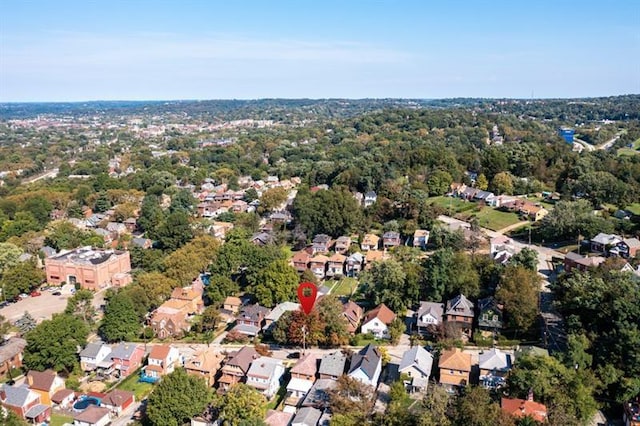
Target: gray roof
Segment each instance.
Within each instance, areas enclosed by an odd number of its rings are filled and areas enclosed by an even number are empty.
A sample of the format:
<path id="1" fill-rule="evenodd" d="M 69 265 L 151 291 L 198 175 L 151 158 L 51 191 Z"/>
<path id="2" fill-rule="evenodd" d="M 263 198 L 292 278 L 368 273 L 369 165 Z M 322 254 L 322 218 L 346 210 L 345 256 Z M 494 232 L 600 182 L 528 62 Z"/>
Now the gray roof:
<path id="1" fill-rule="evenodd" d="M 0 364 L 3 364 L 10 359 L 23 351 L 26 346 L 26 340 L 16 337 L 12 337 L 3 343 L 0 347 Z"/>
<path id="2" fill-rule="evenodd" d="M 29 419 L 34 419 L 39 415 L 45 412 L 49 407 L 49 406 L 42 404 L 37 404 L 31 408 L 25 413 L 25 417 Z"/>
<path id="3" fill-rule="evenodd" d="M 640 240 L 639 240 L 636 238 L 629 238 L 623 240 L 626 245 L 631 248 L 636 247 L 640 247 Z"/>
<path id="4" fill-rule="evenodd" d="M 373 378 L 382 358 L 376 346 L 369 344 L 362 349 L 352 357 L 351 366 L 348 373 L 350 374 L 359 369 L 369 378 Z"/>
<path id="5" fill-rule="evenodd" d="M 120 343 L 112 350 L 110 358 L 125 359 L 129 359 L 137 348 L 137 345 L 134 344 Z"/>
<path id="6" fill-rule="evenodd" d="M 257 376 L 266 378 L 270 378 L 274 375 L 277 366 L 282 366 L 282 361 L 277 359 L 272 358 L 263 356 L 258 358 L 252 362 L 250 367 L 247 373 L 247 376 Z"/>
<path id="7" fill-rule="evenodd" d="M 139 247 L 143 247 L 149 242 L 151 242 L 152 241 L 146 238 L 142 238 L 136 237 L 131 240 L 132 245 Z"/>
<path id="8" fill-rule="evenodd" d="M 364 257 L 361 253 L 357 252 L 356 252 L 352 254 L 347 258 L 347 262 L 351 262 L 362 263 Z"/>
<path id="9" fill-rule="evenodd" d="M 326 355 L 321 359 L 319 370 L 319 374 L 323 374 L 337 377 L 341 376 L 344 372 L 347 357 L 344 353 L 340 351 L 336 351 L 336 352 Z"/>
<path id="10" fill-rule="evenodd" d="M 474 309 L 473 304 L 463 295 L 461 294 L 448 301 L 447 300 L 446 311 L 446 315 L 451 315 L 464 316 L 474 318 Z"/>
<path id="11" fill-rule="evenodd" d="M 329 235 L 323 234 L 318 234 L 314 236 L 313 243 L 321 243 L 325 244 L 330 242 L 331 241 L 331 237 Z"/>
<path id="12" fill-rule="evenodd" d="M 57 253 L 55 249 L 49 246 L 46 246 L 40 249 L 40 251 L 44 253 L 45 257 L 49 257 L 54 255 Z"/>
<path id="13" fill-rule="evenodd" d="M 444 309 L 444 304 L 440 303 L 433 302 L 421 301 L 420 306 L 417 312 L 417 321 L 418 325 L 426 325 L 420 320 L 425 314 L 430 314 L 441 322 L 442 320 Z"/>
<path id="14" fill-rule="evenodd" d="M 337 385 L 336 381 L 332 379 L 319 379 L 316 380 L 304 399 L 301 405 L 303 407 L 309 406 L 316 407 L 325 407 L 328 403 L 328 391 L 333 388 Z"/>
<path id="15" fill-rule="evenodd" d="M 0 386 L 0 390 L 2 390 L 5 392 L 6 396 L 4 403 L 11 406 L 18 407 L 22 407 L 26 402 L 31 391 L 30 391 L 29 387 L 25 384 L 18 386 L 13 386 L 5 384 Z"/>
<path id="16" fill-rule="evenodd" d="M 299 425 L 310 426 L 316 426 L 322 414 L 320 410 L 309 406 L 299 409 L 291 424 Z"/>
<path id="17" fill-rule="evenodd" d="M 256 326 L 247 324 L 238 324 L 233 327 L 233 330 L 239 333 L 244 334 L 250 336 L 255 336 L 260 332 L 260 328 Z"/>
<path id="18" fill-rule="evenodd" d="M 512 366 L 512 356 L 496 348 L 492 349 L 479 354 L 479 368 L 487 370 L 508 371 Z"/>
<path id="19" fill-rule="evenodd" d="M 415 367 L 428 377 L 432 374 L 431 373 L 433 362 L 433 355 L 421 346 L 414 346 L 405 352 L 400 363 L 398 371 L 401 373 L 405 370 L 413 366 Z"/>
<path id="20" fill-rule="evenodd" d="M 92 343 L 88 343 L 84 349 L 80 352 L 80 357 L 94 358 L 97 356 L 100 350 L 104 344 L 103 342 L 96 342 Z"/>
<path id="21" fill-rule="evenodd" d="M 593 237 L 591 241 L 591 242 L 595 242 L 600 244 L 605 245 L 615 244 L 623 240 L 622 239 L 622 238 L 617 235 L 613 234 L 600 233 Z"/>
<path id="22" fill-rule="evenodd" d="M 301 304 L 287 301 L 281 303 L 274 307 L 274 309 L 267 315 L 265 317 L 266 320 L 278 321 L 278 320 L 285 312 L 290 311 L 294 311 L 299 310 Z"/>

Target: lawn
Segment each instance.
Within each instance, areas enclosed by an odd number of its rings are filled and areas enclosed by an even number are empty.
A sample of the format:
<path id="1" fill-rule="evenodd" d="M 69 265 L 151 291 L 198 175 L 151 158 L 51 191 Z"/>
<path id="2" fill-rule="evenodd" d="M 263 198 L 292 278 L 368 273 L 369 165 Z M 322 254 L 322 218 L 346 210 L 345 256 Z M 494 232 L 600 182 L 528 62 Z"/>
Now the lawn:
<path id="1" fill-rule="evenodd" d="M 436 197 L 431 197 L 427 199 L 427 202 L 437 205 L 446 209 L 451 209 L 452 210 L 451 214 L 470 210 L 474 209 L 478 204 L 471 202 L 454 197 L 442 196 L 438 196 Z"/>
<path id="2" fill-rule="evenodd" d="M 505 212 L 486 207 L 474 214 L 478 219 L 478 221 L 480 226 L 496 231 L 517 223 L 520 221 L 518 214 L 511 212 Z"/>
<path id="3" fill-rule="evenodd" d="M 116 386 L 117 389 L 129 391 L 133 392 L 135 394 L 136 400 L 141 401 L 151 392 L 153 388 L 153 384 L 149 383 L 139 382 L 139 371 L 136 371 Z"/>
<path id="4" fill-rule="evenodd" d="M 639 138 L 633 143 L 633 147 L 626 147 L 618 149 L 617 154 L 620 155 L 633 155 L 640 154 L 640 138 Z"/>
<path id="5" fill-rule="evenodd" d="M 640 203 L 635 203 L 628 206 L 627 206 L 625 210 L 627 210 L 631 212 L 635 215 L 640 215 Z"/>
<path id="6" fill-rule="evenodd" d="M 331 294 L 334 294 L 338 296 L 351 296 L 354 292 L 358 286 L 358 282 L 355 278 L 343 278 L 332 288 Z"/>
<path id="7" fill-rule="evenodd" d="M 52 413 L 49 425 L 52 426 L 61 426 L 65 424 L 73 424 L 73 418 L 71 417 L 55 413 Z"/>

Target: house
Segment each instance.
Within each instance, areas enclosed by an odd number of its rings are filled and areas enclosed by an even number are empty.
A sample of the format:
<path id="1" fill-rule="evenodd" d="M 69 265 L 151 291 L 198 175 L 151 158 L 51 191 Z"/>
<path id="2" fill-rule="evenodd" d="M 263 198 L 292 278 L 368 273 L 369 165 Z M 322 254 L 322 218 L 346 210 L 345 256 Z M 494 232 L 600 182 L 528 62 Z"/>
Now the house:
<path id="1" fill-rule="evenodd" d="M 22 367 L 23 353 L 24 349 L 26 346 L 26 340 L 18 337 L 11 337 L 0 344 L 0 376 L 4 376 L 12 369 Z"/>
<path id="2" fill-rule="evenodd" d="M 450 387 L 457 386 L 466 386 L 469 382 L 469 377 L 471 369 L 471 355 L 463 352 L 458 348 L 455 348 L 450 350 L 445 350 L 441 353 L 438 365 L 440 372 L 440 384 Z"/>
<path id="3" fill-rule="evenodd" d="M 74 285 L 79 284 L 81 288 L 96 291 L 111 285 L 113 275 L 120 273 L 127 273 L 131 271 L 130 255 L 128 251 L 95 249 L 88 247 L 83 247 L 70 251 L 64 251 L 56 255 L 44 259 L 47 284 L 53 286 L 60 286 L 63 282 Z"/>
<path id="4" fill-rule="evenodd" d="M 478 300 L 478 327 L 482 334 L 486 336 L 491 336 L 500 332 L 503 327 L 503 305 L 498 303 L 494 297 L 490 296 L 486 298 Z"/>
<path id="5" fill-rule="evenodd" d="M 156 310 L 152 315 L 150 319 L 150 325 L 155 334 L 158 338 L 163 339 L 170 337 L 181 337 L 186 331 L 190 330 L 191 325 L 187 319 L 188 315 L 182 308 L 184 307 L 184 303 L 180 303 L 176 304 L 175 301 L 167 301 Z"/>
<path id="6" fill-rule="evenodd" d="M 40 397 L 41 404 L 50 405 L 52 404 L 52 396 L 57 392 L 65 388 L 65 380 L 58 376 L 56 372 L 52 370 L 48 370 L 41 372 L 32 370 L 28 372 L 24 383 L 29 386 L 29 389 L 38 393 Z"/>
<path id="7" fill-rule="evenodd" d="M 147 238 L 137 237 L 136 237 L 131 240 L 131 247 L 135 247 L 143 249 L 148 249 L 152 248 L 153 244 L 153 241 Z"/>
<path id="8" fill-rule="evenodd" d="M 325 234 L 318 234 L 313 238 L 312 245 L 312 254 L 324 253 L 328 253 L 332 245 L 332 241 L 331 237 Z"/>
<path id="9" fill-rule="evenodd" d="M 186 361 L 184 367 L 187 373 L 194 376 L 204 378 L 204 379 L 208 386 L 213 386 L 215 382 L 215 377 L 224 359 L 224 355 L 206 349 L 201 351 L 194 353 L 192 357 Z"/>
<path id="10" fill-rule="evenodd" d="M 242 305 L 242 301 L 237 297 L 233 296 L 229 296 L 224 300 L 223 305 L 223 309 L 227 311 L 229 311 L 233 313 L 238 313 L 240 308 Z"/>
<path id="11" fill-rule="evenodd" d="M 169 345 L 155 345 L 152 348 L 147 361 L 147 365 L 143 369 L 143 374 L 142 378 L 149 378 L 152 382 L 156 381 L 165 375 L 172 373 L 179 364 L 180 360 L 180 354 L 177 348 L 175 348 Z"/>
<path id="12" fill-rule="evenodd" d="M 392 231 L 388 231 L 383 234 L 383 247 L 384 249 L 388 249 L 399 246 L 401 244 L 400 235 L 398 232 Z"/>
<path id="13" fill-rule="evenodd" d="M 367 191 L 364 195 L 364 206 L 365 208 L 369 207 L 374 204 L 377 200 L 377 196 L 376 192 L 372 191 Z"/>
<path id="14" fill-rule="evenodd" d="M 264 423 L 268 426 L 289 426 L 290 422 L 293 417 L 293 413 L 290 413 L 282 411 L 278 411 L 271 409 L 267 411 Z"/>
<path id="15" fill-rule="evenodd" d="M 104 426 L 108 425 L 111 421 L 111 409 L 104 407 L 99 407 L 94 405 L 90 405 L 87 409 L 79 413 L 74 415 L 74 426 Z"/>
<path id="16" fill-rule="evenodd" d="M 132 217 L 128 218 L 123 222 L 128 231 L 128 232 L 132 233 L 136 231 L 137 227 L 137 220 L 135 217 Z"/>
<path id="17" fill-rule="evenodd" d="M 275 240 L 274 240 L 273 236 L 268 233 L 264 232 L 258 232 L 253 235 L 250 239 L 250 241 L 254 244 L 259 246 L 263 246 L 273 244 Z"/>
<path id="18" fill-rule="evenodd" d="M 342 236 L 337 239 L 335 243 L 334 250 L 337 253 L 343 254 L 343 255 L 347 253 L 352 242 L 350 237 L 346 236 Z"/>
<path id="19" fill-rule="evenodd" d="M 300 309 L 300 305 L 301 304 L 287 301 L 281 303 L 277 305 L 265 316 L 263 330 L 267 330 L 271 329 L 284 313 L 290 311 L 296 311 Z"/>
<path id="20" fill-rule="evenodd" d="M 365 234 L 361 243 L 361 250 L 363 251 L 378 250 L 379 246 L 380 237 L 374 234 Z"/>
<path id="21" fill-rule="evenodd" d="M 352 356 L 351 363 L 348 373 L 349 376 L 375 388 L 377 387 L 378 381 L 382 367 L 382 355 L 376 346 L 369 344 Z"/>
<path id="22" fill-rule="evenodd" d="M 304 407 L 297 411 L 297 412 L 291 423 L 291 426 L 317 426 L 323 412 L 313 407 Z"/>
<path id="23" fill-rule="evenodd" d="M 236 317 L 236 324 L 233 329 L 239 333 L 254 337 L 259 333 L 263 326 L 265 317 L 269 314 L 271 310 L 258 304 L 244 306 Z"/>
<path id="24" fill-rule="evenodd" d="M 319 254 L 311 258 L 309 264 L 309 268 L 315 276 L 319 279 L 324 279 L 326 274 L 326 268 L 329 258 L 326 256 Z"/>
<path id="25" fill-rule="evenodd" d="M 37 424 L 47 421 L 50 417 L 51 411 L 51 407 L 41 403 L 40 394 L 32 390 L 25 384 L 19 386 L 4 384 L 0 386 L 0 405 L 6 409 L 13 412 L 20 418 L 31 422 Z"/>
<path id="26" fill-rule="evenodd" d="M 98 365 L 108 357 L 111 352 L 111 347 L 100 341 L 88 343 L 84 349 L 80 353 L 80 366 L 83 371 L 92 371 L 96 369 Z"/>
<path id="27" fill-rule="evenodd" d="M 275 395 L 280 386 L 280 381 L 285 372 L 285 368 L 281 360 L 263 356 L 253 361 L 246 375 L 247 379 L 246 384 L 256 389 L 264 394 L 269 399 Z"/>
<path id="28" fill-rule="evenodd" d="M 144 354 L 144 347 L 141 345 L 135 345 L 135 344 L 120 342 L 112 351 L 110 356 L 113 363 L 113 367 L 118 371 L 118 377 L 126 377 L 138 369 L 141 365 Z"/>
<path id="29" fill-rule="evenodd" d="M 373 250 L 366 252 L 365 259 L 364 264 L 365 262 L 365 269 L 370 269 L 374 262 L 381 262 L 390 258 L 390 256 L 387 251 Z"/>
<path id="30" fill-rule="evenodd" d="M 326 276 L 329 277 L 335 277 L 342 276 L 344 272 L 344 264 L 346 260 L 346 256 L 339 253 L 336 253 L 328 258 Z"/>
<path id="31" fill-rule="evenodd" d="M 233 223 L 227 222 L 218 221 L 214 221 L 212 225 L 209 228 L 209 232 L 213 237 L 218 239 L 224 241 L 228 232 L 233 229 L 234 225 Z"/>
<path id="32" fill-rule="evenodd" d="M 600 233 L 591 239 L 590 244 L 591 251 L 597 253 L 601 253 L 605 254 L 609 252 L 607 251 L 614 246 L 615 246 L 623 241 L 623 239 L 617 235 L 611 234 Z"/>
<path id="33" fill-rule="evenodd" d="M 640 426 L 640 395 L 626 403 L 622 405 L 624 410 L 623 415 L 624 426 Z"/>
<path id="34" fill-rule="evenodd" d="M 399 366 L 398 373 L 409 376 L 405 382 L 408 392 L 423 392 L 427 390 L 430 375 L 432 370 L 433 360 L 433 355 L 421 346 L 413 346 L 404 353 Z"/>
<path id="35" fill-rule="evenodd" d="M 301 405 L 303 407 L 314 407 L 320 409 L 324 409 L 328 407 L 329 403 L 329 391 L 335 387 L 337 383 L 335 379 L 321 379 L 316 380 L 304 399 Z"/>
<path id="36" fill-rule="evenodd" d="M 300 273 L 304 272 L 309 267 L 309 263 L 312 257 L 305 249 L 301 251 L 297 252 L 293 255 L 292 260 L 292 266 Z"/>
<path id="37" fill-rule="evenodd" d="M 350 300 L 342 305 L 342 316 L 346 319 L 347 323 L 347 331 L 353 335 L 356 331 L 362 319 L 364 310 L 359 305 L 354 302 Z"/>
<path id="38" fill-rule="evenodd" d="M 64 409 L 70 409 L 75 399 L 75 392 L 71 389 L 65 389 L 58 390 L 51 398 L 52 404 L 59 408 Z"/>
<path id="39" fill-rule="evenodd" d="M 108 393 L 102 398 L 100 406 L 109 409 L 114 416 L 118 416 L 124 411 L 135 403 L 135 394 L 132 392 L 118 389 L 114 389 Z"/>
<path id="40" fill-rule="evenodd" d="M 256 359 L 260 357 L 254 348 L 249 346 L 244 346 L 239 350 L 230 354 L 228 359 L 224 364 L 221 370 L 222 374 L 219 380 L 220 388 L 224 391 L 228 390 L 234 384 L 245 381 L 246 376 L 251 364 Z"/>
<path id="41" fill-rule="evenodd" d="M 332 353 L 324 355 L 320 361 L 320 365 L 318 370 L 319 378 L 322 379 L 328 379 L 337 380 L 344 372 L 347 359 L 347 355 L 341 351 L 337 351 Z"/>
<path id="42" fill-rule="evenodd" d="M 295 407 L 302 401 L 313 385 L 318 368 L 318 360 L 316 356 L 311 354 L 307 354 L 300 359 L 290 370 L 291 378 L 287 386 L 287 392 L 285 400 L 285 405 Z"/>
<path id="43" fill-rule="evenodd" d="M 454 298 L 447 301 L 445 312 L 445 321 L 449 324 L 455 325 L 461 332 L 464 338 L 471 338 L 474 315 L 474 306 L 464 295 L 460 294 Z"/>
<path id="44" fill-rule="evenodd" d="M 640 241 L 636 238 L 627 238 L 629 239 L 624 239 L 609 250 L 609 255 L 616 256 L 620 256 L 624 258 L 630 258 L 636 257 L 640 248 Z"/>
<path id="45" fill-rule="evenodd" d="M 170 300 L 182 301 L 186 303 L 185 308 L 188 314 L 201 314 L 204 310 L 204 303 L 202 297 L 202 290 L 198 289 L 193 286 L 189 286 L 182 288 L 174 288 L 171 294 Z"/>
<path id="46" fill-rule="evenodd" d="M 377 338 L 382 338 L 386 339 L 390 338 L 388 327 L 396 318 L 396 314 L 392 311 L 384 304 L 380 304 L 375 308 L 367 313 L 364 318 L 361 329 L 362 334 L 372 333 Z"/>
<path id="47" fill-rule="evenodd" d="M 125 224 L 124 223 L 112 222 L 108 222 L 105 228 L 112 236 L 113 240 L 117 239 L 121 236 L 129 232 Z"/>
<path id="48" fill-rule="evenodd" d="M 497 262 L 504 265 L 519 251 L 515 245 L 513 240 L 504 235 L 500 235 L 490 240 L 490 253 L 492 258 Z"/>
<path id="49" fill-rule="evenodd" d="M 345 270 L 346 276 L 351 277 L 357 277 L 362 269 L 364 257 L 361 253 L 357 252 L 347 257 L 345 263 Z"/>
<path id="50" fill-rule="evenodd" d="M 414 231 L 413 238 L 413 246 L 419 248 L 423 250 L 426 250 L 430 234 L 431 233 L 427 230 L 422 229 L 418 229 Z"/>
<path id="51" fill-rule="evenodd" d="M 517 418 L 527 417 L 527 416 L 531 417 L 538 422 L 543 423 L 547 420 L 547 409 L 545 405 L 540 403 L 534 402 L 532 392 L 527 399 L 509 398 L 501 397 L 501 407 L 502 411 L 511 415 Z"/>
<path id="52" fill-rule="evenodd" d="M 416 314 L 416 325 L 418 333 L 423 334 L 432 334 L 434 328 L 439 326 L 443 323 L 444 304 L 440 303 L 421 301 L 420 306 Z"/>
<path id="53" fill-rule="evenodd" d="M 598 266 L 606 261 L 606 258 L 599 256 L 587 257 L 574 252 L 569 252 L 565 255 L 564 262 L 564 268 L 567 273 L 571 273 L 575 269 L 584 272 L 591 269 L 594 269 Z"/>
<path id="54" fill-rule="evenodd" d="M 480 353 L 478 358 L 480 371 L 479 382 L 481 386 L 490 389 L 496 389 L 502 387 L 505 383 L 506 377 L 512 366 L 512 355 L 495 348 Z"/>

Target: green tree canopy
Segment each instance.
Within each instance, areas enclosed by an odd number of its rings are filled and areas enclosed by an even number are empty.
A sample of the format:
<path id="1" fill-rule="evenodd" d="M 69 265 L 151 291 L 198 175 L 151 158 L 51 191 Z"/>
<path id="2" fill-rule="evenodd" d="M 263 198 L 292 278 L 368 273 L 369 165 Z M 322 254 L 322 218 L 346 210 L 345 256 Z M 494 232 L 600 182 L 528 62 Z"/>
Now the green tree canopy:
<path id="1" fill-rule="evenodd" d="M 253 425 L 264 418 L 266 409 L 264 396 L 252 388 L 242 383 L 234 384 L 223 396 L 216 396 L 212 404 L 214 408 L 218 409 L 219 417 L 223 426 L 232 426 Z"/>
<path id="2" fill-rule="evenodd" d="M 261 305 L 268 307 L 272 307 L 279 303 L 286 301 L 294 300 L 299 280 L 296 270 L 285 260 L 275 260 L 268 265 L 265 269 L 256 273 L 250 286 L 250 290 Z"/>
<path id="3" fill-rule="evenodd" d="M 117 293 L 109 299 L 106 305 L 103 319 L 100 328 L 100 334 L 106 341 L 111 342 L 130 340 L 138 336 L 142 327 L 138 314 L 132 301 L 128 294 L 122 291 Z"/>

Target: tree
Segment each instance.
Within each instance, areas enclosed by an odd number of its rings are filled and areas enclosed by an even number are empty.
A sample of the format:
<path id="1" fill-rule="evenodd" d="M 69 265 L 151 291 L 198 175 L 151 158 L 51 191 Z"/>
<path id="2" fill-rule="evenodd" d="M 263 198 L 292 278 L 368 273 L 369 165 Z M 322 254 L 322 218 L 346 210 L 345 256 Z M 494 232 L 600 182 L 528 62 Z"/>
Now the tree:
<path id="1" fill-rule="evenodd" d="M 432 386 L 428 393 L 421 402 L 418 421 L 417 422 L 418 426 L 451 426 L 451 416 L 448 414 L 450 402 L 450 398 L 445 389 L 439 386 Z"/>
<path id="2" fill-rule="evenodd" d="M 0 410 L 0 423 L 6 426 L 28 426 L 29 424 L 12 411 L 3 409 L 4 410 Z"/>
<path id="3" fill-rule="evenodd" d="M 564 239 L 576 240 L 580 236 L 587 238 L 591 238 L 600 232 L 609 233 L 613 232 L 613 225 L 601 217 L 595 216 L 592 212 L 592 205 L 586 200 L 578 200 L 574 201 L 559 201 L 554 208 L 542 219 L 540 227 L 542 236 L 547 239 L 553 241 Z"/>
<path id="4" fill-rule="evenodd" d="M 219 324 L 221 320 L 220 313 L 219 309 L 214 306 L 209 306 L 205 308 L 200 321 L 200 328 L 201 332 L 212 331 L 216 329 Z"/>
<path id="5" fill-rule="evenodd" d="M 456 411 L 456 424 L 474 426 L 515 426 L 514 420 L 507 414 L 503 412 L 498 404 L 492 401 L 489 393 L 486 389 L 475 386 L 465 388 L 463 396 L 458 397 Z"/>
<path id="6" fill-rule="evenodd" d="M 447 297 L 462 293 L 469 297 L 473 297 L 477 296 L 479 292 L 480 278 L 471 261 L 470 257 L 465 252 L 454 252 L 450 249 L 439 249 L 434 252 L 433 255 L 426 259 L 424 263 L 425 270 L 424 293 L 429 300 L 442 300 Z"/>
<path id="7" fill-rule="evenodd" d="M 443 195 L 449 191 L 449 188 L 453 180 L 451 176 L 447 171 L 437 170 L 431 174 L 427 182 L 427 185 L 429 189 L 429 195 L 434 196 L 439 196 Z"/>
<path id="8" fill-rule="evenodd" d="M 23 205 L 23 210 L 28 212 L 33 215 L 33 216 L 40 225 L 42 227 L 48 223 L 50 219 L 50 214 L 53 208 L 52 204 L 45 198 L 40 196 L 30 197 Z"/>
<path id="9" fill-rule="evenodd" d="M 110 342 L 130 340 L 138 336 L 142 327 L 138 314 L 130 297 L 125 292 L 119 292 L 110 298 L 106 304 L 104 316 L 99 330 L 101 335 L 106 341 Z"/>
<path id="10" fill-rule="evenodd" d="M 407 300 L 405 292 L 405 285 L 406 275 L 401 264 L 397 261 L 392 259 L 380 262 L 374 262 L 369 270 L 363 272 L 360 276 L 360 280 L 372 301 L 376 304 L 384 303 L 395 312 L 406 309 L 413 300 Z"/>
<path id="11" fill-rule="evenodd" d="M 208 266 L 216 257 L 220 244 L 216 238 L 207 235 L 203 235 L 195 238 L 183 246 L 166 257 L 164 263 L 167 276 L 176 280 L 182 286 L 187 286 L 201 273 L 207 270 Z"/>
<path id="12" fill-rule="evenodd" d="M 148 420 L 155 426 L 178 426 L 190 421 L 192 417 L 203 412 L 212 397 L 210 390 L 203 379 L 187 374 L 184 369 L 179 368 L 170 374 L 163 377 L 148 398 L 146 413 Z"/>
<path id="13" fill-rule="evenodd" d="M 205 291 L 210 303 L 215 304 L 219 304 L 224 301 L 227 297 L 238 293 L 240 289 L 238 283 L 234 281 L 229 277 L 218 274 L 210 276 L 210 283 L 205 289 Z"/>
<path id="14" fill-rule="evenodd" d="M 332 187 L 331 189 L 319 191 L 312 193 L 308 190 L 300 189 L 293 203 L 293 213 L 296 220 L 309 236 L 322 233 L 335 237 L 346 234 L 362 224 L 362 213 L 359 205 L 350 192 L 345 187 Z"/>
<path id="15" fill-rule="evenodd" d="M 192 210 L 194 205 L 196 204 L 196 200 L 191 193 L 191 192 L 185 189 L 183 189 L 178 191 L 175 195 L 173 195 L 169 209 L 171 213 L 179 211 L 184 212 L 188 214 Z"/>
<path id="16" fill-rule="evenodd" d="M 0 276 L 1 278 L 4 272 L 17 264 L 19 258 L 23 251 L 20 248 L 13 244 L 4 242 L 6 243 L 0 243 Z"/>
<path id="17" fill-rule="evenodd" d="M 111 204 L 107 196 L 106 192 L 101 192 L 98 196 L 94 204 L 93 209 L 94 212 L 101 213 L 106 211 L 111 208 Z"/>
<path id="18" fill-rule="evenodd" d="M 272 188 L 265 190 L 260 198 L 260 209 L 263 211 L 271 211 L 283 204 L 287 199 L 288 195 L 288 191 L 281 187 Z"/>
<path id="19" fill-rule="evenodd" d="M 224 395 L 216 397 L 211 405 L 218 411 L 218 417 L 222 422 L 222 426 L 234 426 L 251 425 L 264 418 L 266 409 L 265 406 L 266 402 L 265 397 L 254 389 L 241 382 L 232 386 Z"/>
<path id="20" fill-rule="evenodd" d="M 398 344 L 401 336 L 406 330 L 406 325 L 403 318 L 401 316 L 397 316 L 392 322 L 389 327 L 390 342 L 394 345 Z"/>
<path id="21" fill-rule="evenodd" d="M 11 328 L 11 323 L 8 321 L 6 319 L 3 315 L 0 315 L 0 341 L 4 341 L 4 336 L 8 333 Z"/>
<path id="22" fill-rule="evenodd" d="M 499 194 L 512 194 L 514 189 L 513 179 L 510 173 L 506 172 L 502 172 L 495 175 L 491 183 L 491 187 L 493 191 Z"/>
<path id="23" fill-rule="evenodd" d="M 29 261 L 21 262 L 12 267 L 5 272 L 0 280 L 6 299 L 12 299 L 22 293 L 28 293 L 34 288 L 40 285 L 45 279 L 45 274 L 43 270 L 37 267 L 35 261 L 31 260 Z"/>
<path id="24" fill-rule="evenodd" d="M 538 252 L 535 250 L 528 247 L 524 247 L 521 251 L 517 253 L 510 259 L 509 264 L 516 266 L 522 266 L 528 269 L 533 271 L 537 271 L 538 265 Z"/>
<path id="25" fill-rule="evenodd" d="M 147 296 L 150 302 L 150 307 L 156 307 L 163 303 L 171 294 L 174 288 L 176 288 L 180 286 L 176 280 L 168 277 L 161 273 L 157 272 L 151 272 L 147 273 L 138 274 L 135 278 L 135 283 L 136 283 L 145 290 Z"/>
<path id="26" fill-rule="evenodd" d="M 481 174 L 478 175 L 476 182 L 476 188 L 480 189 L 481 190 L 487 190 L 488 188 L 488 181 L 485 175 L 481 173 Z"/>
<path id="27" fill-rule="evenodd" d="M 373 410 L 375 399 L 374 389 L 370 386 L 362 383 L 362 382 L 347 375 L 343 375 L 338 378 L 334 387 L 328 391 L 329 405 L 331 411 L 347 418 L 342 420 L 354 421 L 354 424 L 366 424 L 369 413 Z"/>
<path id="28" fill-rule="evenodd" d="M 521 266 L 516 266 L 508 265 L 501 278 L 499 287 L 496 293 L 496 299 L 500 302 L 504 304 L 504 309 L 508 324 L 517 330 L 527 331 L 533 324 L 538 312 L 538 297 L 540 289 L 541 279 L 536 272 Z"/>
<path id="29" fill-rule="evenodd" d="M 188 214 L 183 211 L 178 211 L 169 214 L 157 227 L 154 234 L 157 240 L 159 247 L 167 251 L 174 251 L 181 247 L 193 238 L 194 234 L 190 224 Z"/>
<path id="30" fill-rule="evenodd" d="M 89 330 L 87 326 L 80 318 L 66 314 L 54 314 L 51 320 L 44 320 L 26 335 L 27 344 L 24 353 L 24 363 L 27 368 L 42 371 L 49 368 L 59 372 L 72 372 L 78 361 L 76 348 L 85 346 Z"/>
<path id="31" fill-rule="evenodd" d="M 311 346 L 319 344 L 325 337 L 323 334 L 325 325 L 324 320 L 321 318 L 317 309 L 313 309 L 308 315 L 301 310 L 285 312 L 278 321 L 273 331 L 273 336 L 276 341 L 292 345 L 301 346 L 304 344 Z"/>
<path id="32" fill-rule="evenodd" d="M 336 295 L 330 294 L 324 296 L 317 304 L 317 309 L 320 317 L 324 323 L 324 329 L 320 341 L 322 345 L 334 347 L 347 344 L 350 336 L 347 330 L 347 323 L 345 318 L 342 313 L 342 304 Z"/>
<path id="33" fill-rule="evenodd" d="M 16 320 L 15 324 L 18 328 L 22 336 L 23 336 L 27 333 L 35 328 L 37 324 L 34 318 L 26 310 L 23 315 L 17 320 Z"/>
<path id="34" fill-rule="evenodd" d="M 64 312 L 67 314 L 79 316 L 85 323 L 89 324 L 93 323 L 96 311 L 92 304 L 94 295 L 92 291 L 83 289 L 79 289 L 72 297 L 67 300 L 67 306 Z"/>
<path id="35" fill-rule="evenodd" d="M 256 273 L 250 288 L 252 292 L 260 304 L 267 307 L 272 307 L 279 303 L 289 300 L 291 300 L 295 297 L 299 279 L 297 272 L 286 260 L 277 260 L 272 262 L 263 270 Z"/>
<path id="36" fill-rule="evenodd" d="M 140 216 L 137 221 L 137 225 L 142 231 L 147 232 L 149 236 L 153 236 L 156 228 L 164 219 L 164 213 L 161 208 L 158 197 L 153 195 L 148 195 L 144 197 L 141 205 Z"/>

